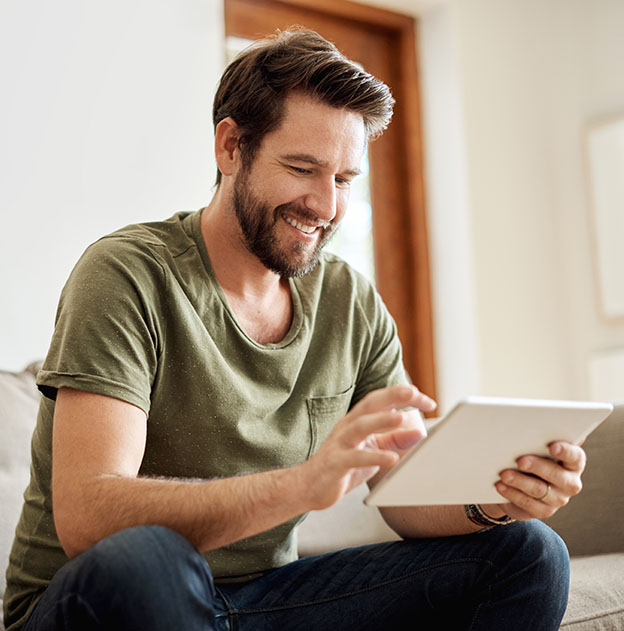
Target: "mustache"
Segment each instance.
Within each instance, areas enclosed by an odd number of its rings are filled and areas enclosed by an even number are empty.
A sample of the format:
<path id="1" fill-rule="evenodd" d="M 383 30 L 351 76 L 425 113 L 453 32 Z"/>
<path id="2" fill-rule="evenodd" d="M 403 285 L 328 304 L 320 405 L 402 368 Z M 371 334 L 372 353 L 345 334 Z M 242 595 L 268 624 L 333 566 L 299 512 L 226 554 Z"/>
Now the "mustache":
<path id="1" fill-rule="evenodd" d="M 333 229 L 334 225 L 333 221 L 323 220 L 306 208 L 291 202 L 276 206 L 275 213 L 276 219 L 284 213 L 291 215 L 303 223 L 307 222 L 311 225 L 318 225 L 325 230 L 329 229 Z"/>

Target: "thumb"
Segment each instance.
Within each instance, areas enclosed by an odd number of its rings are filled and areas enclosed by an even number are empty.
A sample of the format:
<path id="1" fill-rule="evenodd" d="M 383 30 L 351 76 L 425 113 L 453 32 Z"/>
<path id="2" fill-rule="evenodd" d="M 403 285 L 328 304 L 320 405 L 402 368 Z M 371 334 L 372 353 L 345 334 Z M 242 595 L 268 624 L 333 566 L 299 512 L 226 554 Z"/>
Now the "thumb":
<path id="1" fill-rule="evenodd" d="M 376 442 L 379 448 L 383 450 L 403 451 L 409 449 L 426 437 L 426 432 L 419 428 L 412 428 L 408 429 L 399 429 L 394 431 L 376 435 Z"/>

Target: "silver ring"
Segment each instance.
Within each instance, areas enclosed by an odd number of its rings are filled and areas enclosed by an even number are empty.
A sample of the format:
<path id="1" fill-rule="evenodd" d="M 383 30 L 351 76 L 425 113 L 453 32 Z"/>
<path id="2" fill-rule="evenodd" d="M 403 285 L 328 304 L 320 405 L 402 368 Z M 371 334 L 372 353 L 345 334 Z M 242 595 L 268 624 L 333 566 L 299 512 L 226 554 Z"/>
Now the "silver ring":
<path id="1" fill-rule="evenodd" d="M 549 493 L 551 488 L 551 485 L 547 483 L 547 487 L 545 493 L 541 496 L 536 499 L 540 500 L 540 501 L 545 499 Z"/>

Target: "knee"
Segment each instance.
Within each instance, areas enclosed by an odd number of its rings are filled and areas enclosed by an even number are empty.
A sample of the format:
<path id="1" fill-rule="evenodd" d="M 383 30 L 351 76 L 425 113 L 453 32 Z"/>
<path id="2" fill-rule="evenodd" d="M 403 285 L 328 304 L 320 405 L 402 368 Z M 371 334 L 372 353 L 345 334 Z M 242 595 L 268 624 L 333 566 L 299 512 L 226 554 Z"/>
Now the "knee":
<path id="1" fill-rule="evenodd" d="M 117 532 L 101 540 L 89 551 L 95 556 L 103 556 L 107 559 L 121 551 L 125 557 L 131 559 L 136 556 L 144 557 L 148 551 L 150 555 L 149 561 L 157 564 L 162 561 L 163 554 L 177 556 L 194 556 L 198 552 L 190 542 L 181 535 L 170 529 L 160 526 L 151 525 L 131 527 Z"/>
<path id="2" fill-rule="evenodd" d="M 141 526 L 125 529 L 107 537 L 73 560 L 80 566 L 81 570 L 77 575 L 83 577 L 84 582 L 91 583 L 92 577 L 97 577 L 98 586 L 106 585 L 118 592 L 124 589 L 135 594 L 142 590 L 155 592 L 159 590 L 166 594 L 168 589 L 167 585 L 178 584 L 190 584 L 197 591 L 213 590 L 213 583 L 208 564 L 190 542 L 176 532 L 161 526 Z"/>
<path id="3" fill-rule="evenodd" d="M 559 589 L 567 595 L 569 584 L 570 561 L 567 547 L 559 535 L 544 523 L 538 520 L 533 520 L 526 522 L 519 522 L 509 527 L 515 543 L 516 556 L 521 560 L 527 571 L 531 572 L 533 580 L 551 591 Z"/>
<path id="4" fill-rule="evenodd" d="M 148 629 L 155 631 L 176 628 L 193 630 L 206 628 L 206 622 L 214 619 L 214 585 L 208 564 L 194 547 L 182 536 L 166 528 L 155 526 L 141 526 L 120 531 L 104 539 L 65 565 L 53 579 L 64 594 L 73 595 L 64 614 L 68 620 L 84 609 L 93 618 L 100 621 L 105 628 L 126 629 Z"/>

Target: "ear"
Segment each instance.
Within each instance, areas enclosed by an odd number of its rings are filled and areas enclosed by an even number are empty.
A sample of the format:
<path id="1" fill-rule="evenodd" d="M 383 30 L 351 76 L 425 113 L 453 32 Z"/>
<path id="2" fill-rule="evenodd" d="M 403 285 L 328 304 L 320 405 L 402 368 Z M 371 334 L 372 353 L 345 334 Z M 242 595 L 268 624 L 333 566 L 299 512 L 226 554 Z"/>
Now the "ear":
<path id="1" fill-rule="evenodd" d="M 227 117 L 219 122 L 215 131 L 215 153 L 217 165 L 222 175 L 227 176 L 231 175 L 237 168 L 240 158 L 240 151 L 238 146 L 239 136 L 239 129 L 237 124 L 231 117 Z"/>

